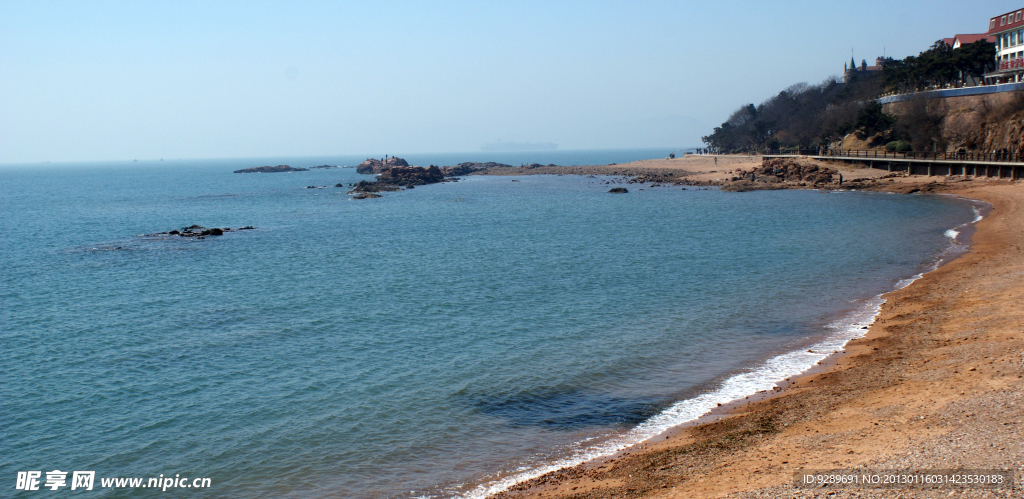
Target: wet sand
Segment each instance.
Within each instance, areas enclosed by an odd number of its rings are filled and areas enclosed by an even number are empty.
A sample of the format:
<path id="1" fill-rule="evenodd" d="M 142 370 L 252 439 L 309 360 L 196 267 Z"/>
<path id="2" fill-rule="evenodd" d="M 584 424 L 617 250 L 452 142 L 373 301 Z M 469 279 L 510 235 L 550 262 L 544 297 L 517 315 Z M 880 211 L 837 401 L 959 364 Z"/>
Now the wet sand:
<path id="1" fill-rule="evenodd" d="M 793 379 L 766 398 L 743 401 L 706 419 L 703 423 L 670 431 L 613 457 L 550 473 L 495 496 L 503 498 L 548 498 L 843 497 L 1020 497 L 1024 450 L 1024 262 L 1024 183 L 1003 180 L 910 176 L 877 182 L 875 190 L 953 194 L 990 203 L 993 211 L 976 226 L 969 252 L 902 289 L 888 294 L 878 319 L 863 336 L 815 371 Z M 918 470 L 960 468 L 1017 470 L 1017 491 L 978 488 L 958 489 L 796 488 L 793 477 L 796 472 L 859 467 L 884 470 Z M 710 178 L 721 173 L 714 166 L 749 169 L 760 164 L 760 158 L 734 158 L 725 165 L 698 156 L 698 162 L 684 159 L 630 163 L 619 168 L 668 168 L 665 164 Z M 884 171 L 839 166 L 845 178 L 884 176 Z"/>

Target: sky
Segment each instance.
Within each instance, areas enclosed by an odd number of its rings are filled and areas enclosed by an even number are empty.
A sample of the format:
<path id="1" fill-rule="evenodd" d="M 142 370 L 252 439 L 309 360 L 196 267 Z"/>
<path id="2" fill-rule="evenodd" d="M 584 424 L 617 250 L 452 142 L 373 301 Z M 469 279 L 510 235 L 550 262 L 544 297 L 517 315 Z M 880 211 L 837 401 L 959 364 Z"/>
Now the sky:
<path id="1" fill-rule="evenodd" d="M 971 2 L 939 0 L 921 2 L 703 1 L 534 1 L 418 2 L 210 1 L 193 2 L 0 0 L 0 163 L 64 162 L 283 156 L 365 155 L 474 151 L 491 142 L 553 142 L 561 149 L 693 147 L 740 105 L 759 102 L 796 82 L 816 83 L 841 72 L 853 49 L 856 60 L 915 55 L 942 37 L 986 31 L 989 18 L 1022 6 L 1008 1 Z"/>

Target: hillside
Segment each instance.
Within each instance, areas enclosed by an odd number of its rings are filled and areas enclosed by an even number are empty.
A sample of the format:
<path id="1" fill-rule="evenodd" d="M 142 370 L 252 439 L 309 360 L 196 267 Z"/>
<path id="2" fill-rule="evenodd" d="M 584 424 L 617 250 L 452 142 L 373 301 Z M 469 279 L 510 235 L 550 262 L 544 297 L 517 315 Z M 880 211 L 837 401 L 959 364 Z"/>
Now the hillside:
<path id="1" fill-rule="evenodd" d="M 900 60 L 879 59 L 880 71 L 848 71 L 843 79 L 831 77 L 816 85 L 795 84 L 758 105 L 750 104 L 739 107 L 723 124 L 701 139 L 713 151 L 725 153 L 746 153 L 780 150 L 831 148 L 858 149 L 884 147 L 905 150 L 983 149 L 997 144 L 1004 148 L 1019 131 L 1011 126 L 1004 132 L 999 124 L 1012 117 L 1004 111 L 1005 105 L 975 109 L 933 104 L 916 100 L 885 108 L 875 101 L 884 95 L 963 86 L 994 66 L 995 45 L 986 41 L 979 41 L 953 49 L 940 40 L 923 53 Z"/>

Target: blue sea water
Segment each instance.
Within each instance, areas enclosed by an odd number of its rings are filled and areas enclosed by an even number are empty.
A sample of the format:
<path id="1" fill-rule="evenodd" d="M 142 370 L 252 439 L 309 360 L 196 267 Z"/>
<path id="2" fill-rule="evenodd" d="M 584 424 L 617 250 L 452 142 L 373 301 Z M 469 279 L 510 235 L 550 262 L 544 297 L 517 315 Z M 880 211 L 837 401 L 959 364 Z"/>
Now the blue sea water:
<path id="1" fill-rule="evenodd" d="M 710 403 L 767 386 L 794 369 L 803 369 L 869 321 L 881 294 L 951 255 L 955 243 L 946 231 L 976 218 L 972 204 L 952 197 L 845 192 L 787 191 L 740 193 L 630 185 L 628 195 L 608 195 L 605 176 L 473 177 L 357 201 L 331 185 L 367 179 L 350 168 L 281 174 L 232 174 L 235 169 L 268 164 L 356 164 L 362 157 L 3 166 L 0 171 L 0 474 L 5 496 L 12 494 L 18 470 L 95 470 L 95 497 L 192 496 L 192 490 L 100 489 L 99 477 L 211 477 L 205 497 L 473 497 L 562 463 L 597 455 L 689 418 Z M 553 152 L 407 157 L 414 165 L 494 160 L 509 163 L 605 164 L 666 155 L 664 151 Z M 257 228 L 199 240 L 145 236 L 191 225 Z"/>

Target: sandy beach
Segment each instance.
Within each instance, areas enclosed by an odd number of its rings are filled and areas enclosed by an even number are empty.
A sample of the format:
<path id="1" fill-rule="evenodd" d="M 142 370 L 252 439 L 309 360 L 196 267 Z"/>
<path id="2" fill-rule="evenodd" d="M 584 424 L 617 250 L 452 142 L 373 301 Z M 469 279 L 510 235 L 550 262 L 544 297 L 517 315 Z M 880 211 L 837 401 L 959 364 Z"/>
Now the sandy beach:
<path id="1" fill-rule="evenodd" d="M 630 163 L 602 165 L 570 166 L 549 165 L 530 167 L 492 168 L 475 174 L 496 175 L 525 175 L 548 174 L 592 175 L 616 175 L 631 176 L 646 175 L 684 177 L 689 180 L 699 182 L 723 181 L 730 177 L 734 171 L 749 170 L 761 164 L 761 156 L 712 156 L 688 155 L 684 157 L 635 161 Z"/>
<path id="2" fill-rule="evenodd" d="M 1024 455 L 1021 439 L 1024 428 L 1024 356 L 1024 288 L 1021 284 L 1024 273 L 1024 184 L 1001 180 L 914 176 L 883 179 L 887 172 L 832 164 L 847 179 L 876 179 L 870 189 L 897 192 L 915 191 L 956 195 L 990 203 L 992 212 L 976 225 L 969 252 L 903 288 L 887 294 L 879 316 L 866 333 L 820 367 L 777 388 L 772 395 L 739 403 L 692 426 L 675 429 L 612 457 L 557 471 L 517 486 L 496 496 L 502 498 L 862 497 L 1020 497 Z M 923 471 L 945 469 L 1015 470 L 1016 492 L 1004 488 L 942 488 L 798 487 L 793 476 L 808 470 L 854 469 Z M 593 167 L 565 167 L 560 173 L 607 174 L 675 173 L 703 181 L 724 181 L 732 172 L 760 166 L 760 157 L 710 157 L 689 157 Z"/>

